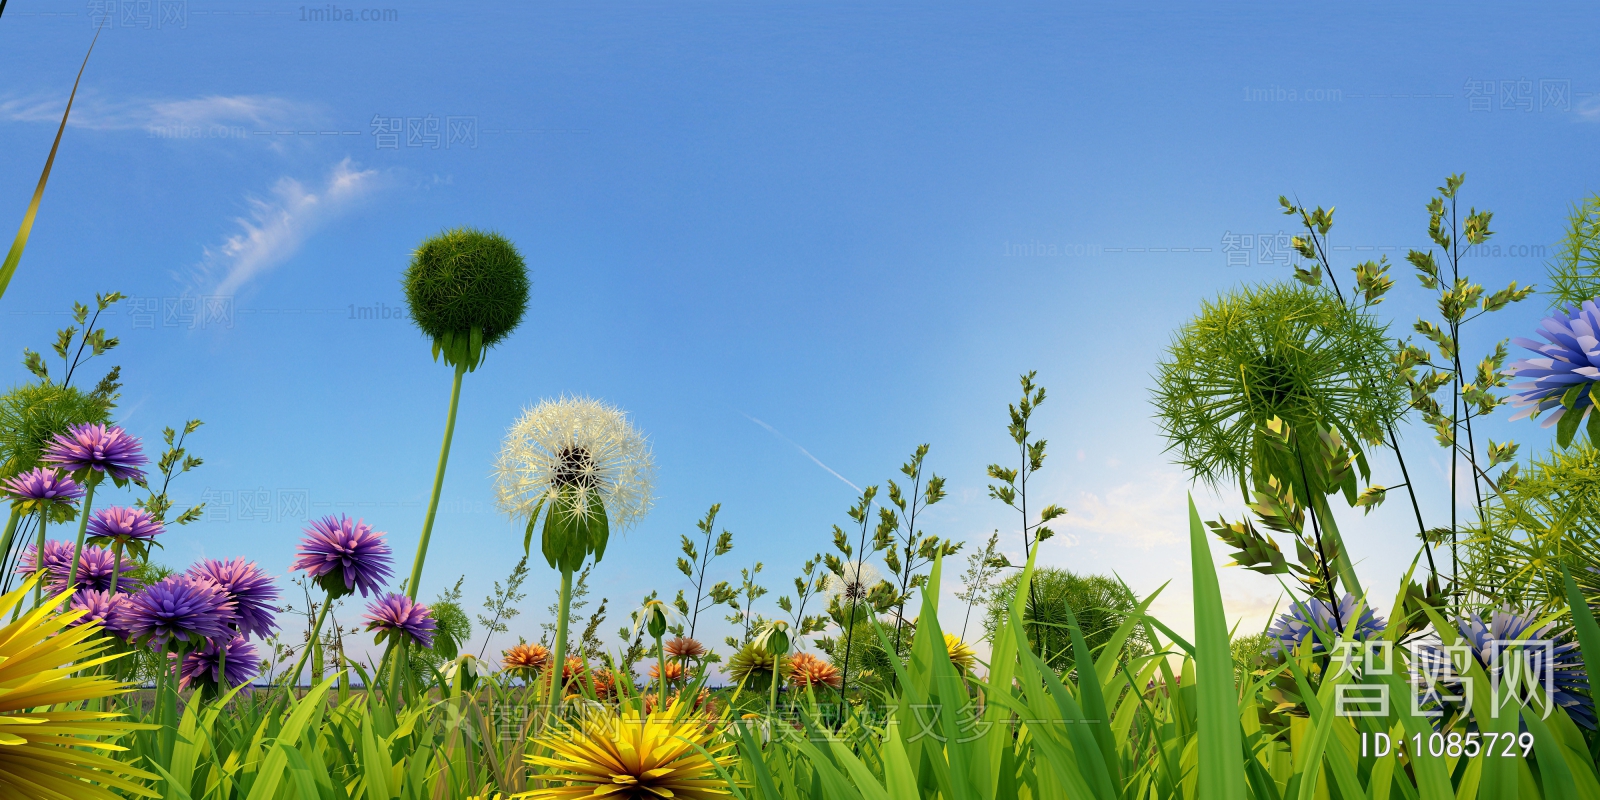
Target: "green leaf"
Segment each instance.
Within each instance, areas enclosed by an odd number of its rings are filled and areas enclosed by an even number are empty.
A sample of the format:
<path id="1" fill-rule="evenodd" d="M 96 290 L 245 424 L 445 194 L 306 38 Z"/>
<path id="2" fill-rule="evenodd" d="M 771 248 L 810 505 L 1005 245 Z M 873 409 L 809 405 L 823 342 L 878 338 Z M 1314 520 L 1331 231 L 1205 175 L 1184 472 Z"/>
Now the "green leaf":
<path id="1" fill-rule="evenodd" d="M 1198 680 L 1197 692 L 1199 739 L 1199 769 L 1198 796 L 1201 800 L 1232 800 L 1247 796 L 1244 768 L 1241 760 L 1242 742 L 1230 642 L 1217 576 L 1208 547 L 1205 531 L 1191 496 L 1189 500 L 1191 552 L 1195 617 L 1195 664 Z"/>
<path id="2" fill-rule="evenodd" d="M 77 75 L 64 113 L 45 165 L 16 237 L 4 261 L 0 263 L 0 297 L 3 297 L 10 280 L 15 272 L 30 235 L 53 165 L 65 127 L 67 123 L 78 86 L 100 31 L 98 27 L 94 38 Z"/>
<path id="3" fill-rule="evenodd" d="M 1565 448 L 1571 445 L 1582 417 L 1582 412 L 1571 409 L 1566 409 L 1557 424 L 1557 440 L 1560 447 Z"/>

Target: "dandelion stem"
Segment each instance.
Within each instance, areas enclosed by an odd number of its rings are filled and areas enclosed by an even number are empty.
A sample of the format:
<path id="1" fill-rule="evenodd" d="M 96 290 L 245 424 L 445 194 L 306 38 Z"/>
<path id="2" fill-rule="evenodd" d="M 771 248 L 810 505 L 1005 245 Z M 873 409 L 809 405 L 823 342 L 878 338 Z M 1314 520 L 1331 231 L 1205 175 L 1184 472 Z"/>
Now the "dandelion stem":
<path id="1" fill-rule="evenodd" d="M 420 586 L 421 576 L 440 497 L 452 440 L 462 382 L 467 366 L 465 360 L 458 360 L 454 375 L 447 419 L 437 470 L 412 572 L 407 585 L 408 598 L 415 600 Z"/>
<path id="2" fill-rule="evenodd" d="M 87 526 L 92 505 L 95 490 L 99 481 L 97 477 L 99 473 L 91 472 L 86 484 L 84 500 L 80 512 L 80 523 L 72 559 L 70 564 L 66 590 L 70 593 L 76 589 L 76 579 L 79 569 L 79 563 L 84 544 Z M 40 557 L 40 562 L 42 565 L 43 550 L 41 544 Z"/>
<path id="3" fill-rule="evenodd" d="M 559 705 L 561 694 L 564 690 L 562 683 L 565 661 L 572 588 L 572 571 L 563 567 L 559 598 L 559 613 L 551 665 L 549 670 L 551 677 L 550 684 L 549 711 L 553 712 Z"/>
<path id="4" fill-rule="evenodd" d="M 664 649 L 663 637 L 659 635 L 655 637 L 657 646 L 658 665 L 660 692 L 658 708 L 664 708 L 667 701 L 667 672 Z"/>

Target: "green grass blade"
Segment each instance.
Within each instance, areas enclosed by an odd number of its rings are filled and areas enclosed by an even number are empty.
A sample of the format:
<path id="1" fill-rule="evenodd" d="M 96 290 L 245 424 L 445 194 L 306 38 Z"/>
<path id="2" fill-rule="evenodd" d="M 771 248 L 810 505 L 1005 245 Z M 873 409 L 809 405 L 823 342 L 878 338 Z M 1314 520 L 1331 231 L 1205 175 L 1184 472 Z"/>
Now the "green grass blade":
<path id="1" fill-rule="evenodd" d="M 1202 800 L 1236 800 L 1247 796 L 1246 781 L 1241 757 L 1242 747 L 1232 656 L 1218 578 L 1211 558 L 1204 527 L 1190 496 L 1189 503 L 1195 625 L 1195 658 L 1198 683 L 1197 692 L 1199 747 L 1199 770 L 1198 797 Z"/>
<path id="2" fill-rule="evenodd" d="M 94 38 L 77 75 L 63 116 L 40 178 L 13 243 L 3 263 L 0 263 L 0 298 L 2 298 L 17 267 L 30 235 L 48 180 L 82 75 L 99 35 L 98 27 Z"/>

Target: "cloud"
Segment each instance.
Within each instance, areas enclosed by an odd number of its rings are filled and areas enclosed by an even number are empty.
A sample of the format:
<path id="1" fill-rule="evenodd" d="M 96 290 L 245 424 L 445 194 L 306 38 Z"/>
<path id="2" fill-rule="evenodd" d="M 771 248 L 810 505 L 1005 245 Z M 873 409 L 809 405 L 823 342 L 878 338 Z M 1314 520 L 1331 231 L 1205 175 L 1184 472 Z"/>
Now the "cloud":
<path id="1" fill-rule="evenodd" d="M 380 187 L 381 177 L 377 169 L 357 170 L 348 157 L 334 165 L 321 187 L 309 187 L 286 175 L 275 183 L 268 198 L 247 197 L 249 216 L 235 219 L 241 229 L 218 246 L 206 248 L 198 270 L 197 283 L 216 283 L 205 293 L 221 296 L 233 295 L 253 279 L 290 258 L 310 235 Z"/>
<path id="2" fill-rule="evenodd" d="M 1187 518 L 1187 486 L 1181 474 L 1173 470 L 1146 474 L 1141 481 L 1124 483 L 1101 492 L 1080 491 L 1075 501 L 1068 505 L 1069 512 L 1063 524 L 1054 526 L 1068 533 L 1091 533 L 1107 543 L 1132 546 L 1147 551 L 1157 546 L 1170 546 L 1185 541 Z"/>
<path id="3" fill-rule="evenodd" d="M 202 134 L 188 133 L 182 139 L 202 135 L 218 139 L 220 131 L 248 135 L 253 131 L 302 126 L 312 123 L 317 115 L 309 106 L 278 97 L 265 95 L 215 95 L 186 99 L 148 99 L 113 101 L 92 93 L 80 93 L 68 123 L 70 127 L 104 131 L 142 130 L 157 136 L 176 137 L 177 132 L 206 131 Z M 0 99 L 0 119 L 15 122 L 58 124 L 66 102 L 64 97 L 10 97 Z"/>

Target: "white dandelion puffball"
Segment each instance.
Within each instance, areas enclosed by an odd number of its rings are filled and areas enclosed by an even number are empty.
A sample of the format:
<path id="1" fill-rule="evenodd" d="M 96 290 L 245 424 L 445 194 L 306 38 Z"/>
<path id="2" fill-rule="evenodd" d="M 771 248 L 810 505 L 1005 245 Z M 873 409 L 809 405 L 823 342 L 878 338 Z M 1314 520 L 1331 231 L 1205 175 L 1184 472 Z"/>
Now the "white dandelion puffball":
<path id="1" fill-rule="evenodd" d="M 585 397 L 566 397 L 544 401 L 525 411 L 507 432 L 495 469 L 497 506 L 514 517 L 529 517 L 542 501 L 548 510 L 564 507 L 573 515 L 586 515 L 596 497 L 606 510 L 610 528 L 620 531 L 632 526 L 646 514 L 651 506 L 654 463 L 648 441 L 629 421 L 624 412 L 603 402 Z M 574 503 L 555 503 L 557 497 L 565 492 Z"/>
<path id="2" fill-rule="evenodd" d="M 839 598 L 845 601 L 863 601 L 875 586 L 882 582 L 882 575 L 871 562 L 844 562 L 842 575 L 831 572 L 825 575 L 823 589 L 830 598 Z"/>

